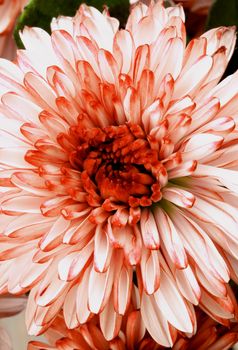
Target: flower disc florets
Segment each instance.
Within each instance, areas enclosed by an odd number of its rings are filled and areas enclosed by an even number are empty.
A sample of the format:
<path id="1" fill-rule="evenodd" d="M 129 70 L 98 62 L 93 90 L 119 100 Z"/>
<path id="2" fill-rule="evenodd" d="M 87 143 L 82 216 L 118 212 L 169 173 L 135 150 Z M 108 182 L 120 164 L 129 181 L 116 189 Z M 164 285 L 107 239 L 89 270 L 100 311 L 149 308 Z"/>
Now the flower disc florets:
<path id="1" fill-rule="evenodd" d="M 89 205 L 94 206 L 101 206 L 110 211 L 116 209 L 116 205 L 128 207 L 150 206 L 161 199 L 161 193 L 160 188 L 166 184 L 167 180 L 167 172 L 158 158 L 158 151 L 152 148 L 142 128 L 138 125 L 128 124 L 117 126 L 110 126 L 102 128 L 91 128 L 85 129 L 79 126 L 75 132 L 78 134 L 79 144 L 76 151 L 73 152 L 70 158 L 72 166 L 80 171 L 84 189 L 88 194 L 86 198 Z"/>

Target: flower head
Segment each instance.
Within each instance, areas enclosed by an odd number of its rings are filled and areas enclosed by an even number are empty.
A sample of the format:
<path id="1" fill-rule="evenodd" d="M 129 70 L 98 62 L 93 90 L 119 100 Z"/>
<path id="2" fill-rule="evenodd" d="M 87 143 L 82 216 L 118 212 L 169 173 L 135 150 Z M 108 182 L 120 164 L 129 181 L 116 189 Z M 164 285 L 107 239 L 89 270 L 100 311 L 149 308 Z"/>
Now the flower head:
<path id="1" fill-rule="evenodd" d="M 119 30 L 119 23 L 106 12 L 102 13 L 83 4 L 74 18 L 63 17 L 53 20 L 51 36 L 39 28 L 25 28 L 21 36 L 26 49 L 18 51 L 17 64 L 0 60 L 1 116 L 0 182 L 1 186 L 1 231 L 4 236 L 0 238 L 0 291 L 20 294 L 31 290 L 27 310 L 27 325 L 30 333 L 38 334 L 47 329 L 62 307 L 68 328 L 75 328 L 89 320 L 94 314 L 99 315 L 99 325 L 107 342 L 117 337 L 122 320 L 132 301 L 140 308 L 144 325 L 156 343 L 171 347 L 178 331 L 192 335 L 196 330 L 196 318 L 194 308 L 197 304 L 216 320 L 225 325 L 237 316 L 237 304 L 228 283 L 230 276 L 237 281 L 237 216 L 237 116 L 238 72 L 219 83 L 235 46 L 235 29 L 222 27 L 208 32 L 186 45 L 186 36 L 182 6 L 165 8 L 161 1 L 150 6 L 140 4 L 132 11 L 125 29 Z"/>

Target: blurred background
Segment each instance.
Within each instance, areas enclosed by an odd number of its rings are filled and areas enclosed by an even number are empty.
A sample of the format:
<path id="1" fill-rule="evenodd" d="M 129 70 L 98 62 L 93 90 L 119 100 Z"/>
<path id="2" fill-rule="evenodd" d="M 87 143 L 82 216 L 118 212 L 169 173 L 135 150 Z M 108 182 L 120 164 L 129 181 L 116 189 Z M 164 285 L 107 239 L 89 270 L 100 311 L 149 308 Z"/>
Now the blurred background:
<path id="1" fill-rule="evenodd" d="M 22 311 L 21 313 L 15 316 L 6 318 L 0 319 L 0 327 L 2 327 L 7 331 L 12 343 L 12 350 L 27 350 L 27 343 L 31 340 L 37 339 L 33 337 L 28 336 L 26 330 L 24 316 L 25 318 L 25 311 Z M 0 346 L 0 350 L 5 350 L 5 345 L 4 347 L 1 343 Z M 38 342 L 39 341 L 45 339 L 42 337 L 37 337 Z"/>

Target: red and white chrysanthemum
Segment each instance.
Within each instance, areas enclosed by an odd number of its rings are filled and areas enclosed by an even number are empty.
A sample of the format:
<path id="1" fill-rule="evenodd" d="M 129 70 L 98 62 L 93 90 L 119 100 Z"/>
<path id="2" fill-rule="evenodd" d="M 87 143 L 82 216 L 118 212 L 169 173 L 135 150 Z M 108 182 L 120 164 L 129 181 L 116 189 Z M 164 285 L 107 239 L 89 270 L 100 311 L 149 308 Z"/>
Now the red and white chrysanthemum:
<path id="1" fill-rule="evenodd" d="M 237 281 L 238 233 L 238 210 L 237 199 L 238 185 L 237 166 L 238 134 L 236 126 L 237 116 L 238 72 L 219 83 L 233 51 L 235 43 L 235 29 L 222 27 L 208 32 L 186 45 L 186 36 L 182 6 L 164 8 L 160 1 L 148 7 L 141 3 L 133 9 L 125 29 L 119 30 L 119 23 L 106 12 L 102 14 L 94 8 L 82 5 L 74 18 L 63 17 L 53 20 L 51 36 L 39 28 L 26 28 L 21 35 L 26 50 L 19 50 L 16 64 L 4 60 L 0 61 L 1 118 L 0 135 L 1 232 L 0 245 L 0 291 L 20 294 L 30 290 L 26 320 L 29 333 L 36 334 L 44 332 L 63 306 L 65 320 L 68 328 L 76 328 L 97 313 L 102 332 L 108 341 L 115 338 L 132 299 L 137 299 L 144 325 L 155 341 L 164 346 L 172 346 L 178 331 L 192 335 L 196 330 L 196 318 L 193 305 L 198 305 L 221 324 L 228 325 L 230 320 L 237 317 L 237 303 L 228 284 L 230 277 Z"/>
<path id="2" fill-rule="evenodd" d="M 16 19 L 19 14 L 24 6 L 29 0 L 0 0 L 0 57 L 2 57 L 10 59 L 14 59 L 16 54 L 16 47 L 15 43 L 13 39 L 13 31 Z"/>
<path id="3" fill-rule="evenodd" d="M 150 335 L 146 331 L 142 321 L 140 312 L 135 310 L 129 313 L 122 323 L 122 327 L 117 337 L 110 341 L 106 340 L 101 331 L 97 316 L 85 324 L 74 330 L 69 330 L 66 325 L 62 316 L 57 316 L 44 336 L 48 339 L 48 344 L 38 341 L 33 341 L 29 343 L 28 350 L 67 350 L 71 349 L 78 350 L 89 350 L 93 349 L 104 350 L 163 350 L 168 349 L 156 343 Z M 189 339 L 180 335 L 176 340 L 172 348 L 174 350 L 228 350 L 238 341 L 238 327 L 236 323 L 232 324 L 230 328 L 221 325 L 203 313 L 198 313 L 198 329 L 196 334 Z"/>

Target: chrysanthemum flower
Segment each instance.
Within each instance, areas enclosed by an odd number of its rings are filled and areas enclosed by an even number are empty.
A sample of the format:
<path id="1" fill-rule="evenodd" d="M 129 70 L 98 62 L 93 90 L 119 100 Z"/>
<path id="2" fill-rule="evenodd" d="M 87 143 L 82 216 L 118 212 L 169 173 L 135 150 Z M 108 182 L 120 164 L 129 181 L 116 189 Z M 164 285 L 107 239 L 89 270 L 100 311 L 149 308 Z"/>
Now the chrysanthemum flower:
<path id="1" fill-rule="evenodd" d="M 74 330 L 69 330 L 65 324 L 62 316 L 58 316 L 54 321 L 45 335 L 48 341 L 48 345 L 39 341 L 33 341 L 29 343 L 28 350 L 67 350 L 71 349 L 78 350 L 88 350 L 92 349 L 105 350 L 161 350 L 169 349 L 157 344 L 153 339 L 146 331 L 142 321 L 141 316 L 139 311 L 131 311 L 127 319 L 123 320 L 123 324 L 117 337 L 111 341 L 107 341 L 101 332 L 97 317 L 95 317 L 87 323 Z M 199 321 L 197 333 L 189 339 L 179 336 L 172 348 L 174 350 L 228 350 L 238 341 L 238 328 L 237 324 L 233 324 L 230 328 L 220 325 L 208 316 L 204 314 L 198 314 Z"/>
<path id="2" fill-rule="evenodd" d="M 19 14 L 24 6 L 29 0 L 0 0 L 0 57 L 11 59 L 15 58 L 16 50 L 16 46 L 13 39 L 13 31 L 16 19 Z"/>
<path id="3" fill-rule="evenodd" d="M 60 17 L 52 22 L 52 36 L 37 28 L 25 28 L 21 36 L 26 49 L 18 51 L 17 64 L 0 60 L 1 114 L 0 138 L 1 190 L 1 231 L 4 236 L 0 238 L 0 291 L 20 294 L 30 290 L 27 313 L 27 326 L 30 333 L 39 334 L 47 328 L 63 306 L 67 327 L 74 328 L 84 323 L 94 314 L 98 314 L 101 329 L 107 341 L 115 338 L 131 300 L 136 298 L 146 328 L 155 341 L 164 346 L 172 346 L 178 331 L 193 334 L 196 330 L 196 318 L 193 305 L 198 305 L 221 324 L 228 325 L 230 319 L 237 318 L 237 304 L 228 283 L 231 276 L 237 282 L 238 232 L 237 184 L 237 154 L 238 142 L 236 124 L 237 112 L 238 72 L 219 83 L 235 46 L 235 28 L 221 28 L 210 31 L 187 45 L 182 6 L 164 8 L 161 1 L 149 7 L 140 3 L 132 12 L 124 30 L 119 30 L 117 20 L 83 4 L 74 18 Z"/>

